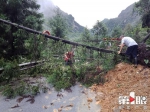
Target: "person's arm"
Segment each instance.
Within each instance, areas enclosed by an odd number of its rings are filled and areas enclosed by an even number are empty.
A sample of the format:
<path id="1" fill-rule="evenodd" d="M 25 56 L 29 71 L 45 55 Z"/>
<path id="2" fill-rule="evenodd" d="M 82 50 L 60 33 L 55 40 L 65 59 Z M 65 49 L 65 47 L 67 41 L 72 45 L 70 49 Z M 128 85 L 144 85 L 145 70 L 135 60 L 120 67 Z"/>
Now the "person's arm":
<path id="1" fill-rule="evenodd" d="M 120 51 L 119 49 L 118 54 L 120 54 L 122 50 L 122 49 L 125 44 L 120 44 L 122 45 L 118 45 L 120 46 Z"/>
<path id="2" fill-rule="evenodd" d="M 67 60 L 69 59 L 66 53 L 65 52 L 64 59 Z"/>

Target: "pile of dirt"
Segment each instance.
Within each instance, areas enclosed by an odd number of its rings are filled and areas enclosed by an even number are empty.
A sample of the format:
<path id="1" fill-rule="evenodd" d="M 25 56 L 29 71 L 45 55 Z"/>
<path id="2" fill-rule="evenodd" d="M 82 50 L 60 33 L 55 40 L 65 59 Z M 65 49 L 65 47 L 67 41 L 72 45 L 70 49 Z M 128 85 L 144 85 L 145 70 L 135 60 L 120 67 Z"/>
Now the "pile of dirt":
<path id="1" fill-rule="evenodd" d="M 106 78 L 109 80 L 103 85 L 93 85 L 91 88 L 92 90 L 96 92 L 97 96 L 95 98 L 97 102 L 101 107 L 101 112 L 150 112 L 150 68 L 149 68 L 139 65 L 136 68 L 132 65 L 125 63 L 121 63 L 117 65 L 116 65 L 114 69 L 110 71 L 106 74 Z M 137 104 L 119 104 L 119 96 L 130 96 L 130 92 L 135 92 L 135 96 L 146 96 L 147 100 L 146 104 L 141 104 L 143 105 Z"/>

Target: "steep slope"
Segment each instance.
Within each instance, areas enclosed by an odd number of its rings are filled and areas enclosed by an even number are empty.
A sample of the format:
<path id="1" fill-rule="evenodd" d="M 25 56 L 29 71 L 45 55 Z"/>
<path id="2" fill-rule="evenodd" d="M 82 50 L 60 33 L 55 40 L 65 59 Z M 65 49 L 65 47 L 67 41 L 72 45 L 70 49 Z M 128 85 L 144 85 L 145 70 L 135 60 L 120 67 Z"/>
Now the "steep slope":
<path id="1" fill-rule="evenodd" d="M 48 25 L 48 23 L 49 19 L 53 17 L 54 15 L 55 17 L 55 13 L 54 12 L 58 7 L 54 5 L 52 1 L 50 0 L 37 0 L 37 2 L 40 6 L 40 8 L 39 12 L 43 13 L 45 21 L 44 25 L 44 29 L 48 29 L 48 30 L 50 29 Z M 77 23 L 72 15 L 66 13 L 60 9 L 62 12 L 62 13 L 67 21 L 68 26 L 69 28 L 68 27 L 69 33 L 69 35 L 74 35 L 71 33 L 81 33 L 84 29 L 84 27 Z"/>
<path id="2" fill-rule="evenodd" d="M 102 22 L 107 26 L 108 30 L 108 32 L 112 32 L 112 31 L 115 27 L 119 27 L 123 29 L 127 24 L 130 24 L 134 26 L 135 25 L 140 22 L 140 18 L 141 16 L 137 14 L 136 10 L 135 12 L 133 12 L 134 4 L 133 4 L 129 6 L 124 10 L 122 10 L 120 14 L 119 14 L 117 18 L 109 19 L 104 19 Z"/>
<path id="3" fill-rule="evenodd" d="M 54 16 L 54 11 L 52 11 L 56 9 L 56 7 L 51 0 L 37 0 L 37 2 L 40 6 L 40 8 L 39 12 L 43 13 L 45 19 L 50 18 Z"/>
<path id="4" fill-rule="evenodd" d="M 150 68 L 147 68 L 140 65 L 139 64 L 137 68 L 132 67 L 134 66 L 126 63 L 121 63 L 117 65 L 116 66 L 113 70 L 112 70 L 107 73 L 106 78 L 110 80 L 103 85 L 94 85 L 90 88 L 97 93 L 96 99 L 98 104 L 100 105 L 102 109 L 101 112 L 150 112 Z M 124 105 L 119 104 L 119 96 L 129 96 L 130 94 L 130 92 L 135 92 L 135 96 L 146 96 L 147 98 L 147 104 L 140 105 L 138 104 L 128 104 Z"/>

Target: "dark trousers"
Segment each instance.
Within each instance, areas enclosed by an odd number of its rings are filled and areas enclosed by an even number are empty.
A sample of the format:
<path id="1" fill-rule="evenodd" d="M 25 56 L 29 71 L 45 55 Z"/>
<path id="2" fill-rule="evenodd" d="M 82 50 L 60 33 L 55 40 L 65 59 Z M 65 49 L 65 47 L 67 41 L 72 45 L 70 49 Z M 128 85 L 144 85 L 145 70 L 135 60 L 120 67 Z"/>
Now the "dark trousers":
<path id="1" fill-rule="evenodd" d="M 134 45 L 129 47 L 128 46 L 126 53 L 127 57 L 128 55 L 129 57 L 130 62 L 132 62 L 133 59 L 136 59 L 137 60 L 138 46 L 139 45 Z"/>
<path id="2" fill-rule="evenodd" d="M 71 65 L 72 63 L 72 61 L 71 60 L 67 60 L 66 62 L 65 60 L 65 65 Z"/>

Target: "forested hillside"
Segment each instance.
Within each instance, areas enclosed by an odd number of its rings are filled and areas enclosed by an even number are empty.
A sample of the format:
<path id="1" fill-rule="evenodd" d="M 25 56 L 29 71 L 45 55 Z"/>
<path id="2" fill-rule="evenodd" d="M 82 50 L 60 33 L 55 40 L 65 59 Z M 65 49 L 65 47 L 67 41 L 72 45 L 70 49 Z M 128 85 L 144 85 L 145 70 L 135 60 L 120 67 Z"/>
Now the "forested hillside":
<path id="1" fill-rule="evenodd" d="M 42 0 L 37 0 L 37 2 L 40 6 L 40 8 L 39 12 L 43 13 L 45 21 L 43 27 L 44 25 L 44 29 L 49 29 L 50 31 L 49 20 L 56 15 L 56 13 L 55 13 L 58 8 L 59 10 L 59 7 L 55 6 L 51 0 L 47 0 L 41 1 Z M 70 38 L 78 36 L 78 34 L 79 34 L 83 31 L 84 27 L 77 23 L 74 18 L 71 14 L 68 14 L 60 9 L 61 13 L 62 13 L 63 17 L 65 20 L 67 24 L 67 28 L 68 26 L 67 30 L 68 30 L 67 36 Z"/>
<path id="2" fill-rule="evenodd" d="M 115 36 L 113 35 L 112 34 L 116 28 L 119 28 L 120 30 L 124 30 L 127 25 L 133 26 L 139 25 L 137 24 L 142 22 L 140 21 L 141 15 L 138 14 L 137 11 L 133 10 L 135 9 L 135 4 L 132 4 L 125 9 L 121 11 L 117 18 L 107 19 L 102 20 L 104 21 L 99 21 L 101 22 L 106 26 L 107 32 L 107 36 Z M 43 26 L 44 26 L 44 30 L 51 30 L 51 27 L 49 23 L 50 19 L 52 19 L 56 14 L 56 10 L 60 8 L 56 6 L 55 6 L 51 0 L 45 0 L 43 1 L 37 0 L 37 2 L 40 6 L 40 8 L 39 12 L 43 13 L 44 17 L 44 21 L 45 19 Z M 84 27 L 77 23 L 74 18 L 73 15 L 69 14 L 68 14 L 60 9 L 60 10 L 67 25 L 67 29 L 66 36 L 71 39 L 72 37 L 72 39 L 77 37 L 80 38 L 82 33 L 84 32 Z M 93 31 L 94 27 L 94 25 L 92 29 Z"/>
<path id="3" fill-rule="evenodd" d="M 107 19 L 105 19 L 101 22 L 105 24 L 108 29 L 108 32 L 113 33 L 111 32 L 115 29 L 114 28 L 118 27 L 122 29 L 124 29 L 127 24 L 129 24 L 133 26 L 137 25 L 140 21 L 141 16 L 137 13 L 137 11 L 132 10 L 134 9 L 134 5 L 136 4 L 133 4 L 129 6 L 124 10 L 122 10 L 120 14 L 119 14 L 117 18 Z"/>

